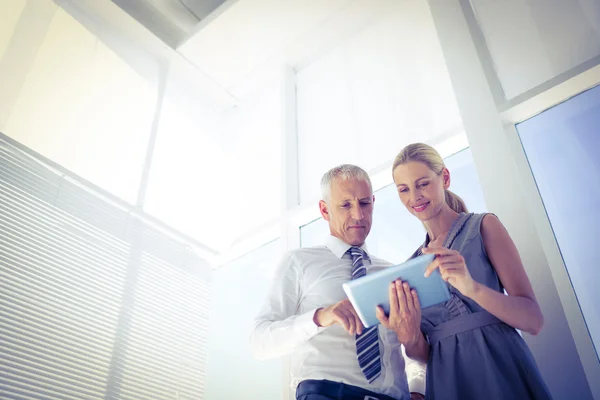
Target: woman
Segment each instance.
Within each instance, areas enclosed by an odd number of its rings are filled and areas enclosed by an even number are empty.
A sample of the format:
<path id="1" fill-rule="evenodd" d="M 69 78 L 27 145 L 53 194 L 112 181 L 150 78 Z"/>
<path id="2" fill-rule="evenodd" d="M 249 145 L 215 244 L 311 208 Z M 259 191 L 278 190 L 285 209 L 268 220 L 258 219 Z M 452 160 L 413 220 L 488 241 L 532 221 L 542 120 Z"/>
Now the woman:
<path id="1" fill-rule="evenodd" d="M 514 243 L 497 217 L 492 214 L 469 214 L 462 200 L 448 189 L 450 185 L 450 173 L 445 167 L 441 157 L 431 146 L 418 143 L 407 146 L 399 153 L 393 165 L 393 177 L 401 200 L 409 212 L 423 222 L 427 232 L 425 242 L 412 256 L 435 253 L 436 257 L 426 270 L 427 277 L 437 268 L 448 285 L 452 298 L 445 303 L 421 310 L 415 291 L 399 280 L 390 286 L 390 313 L 387 317 L 382 309 L 378 308 L 378 317 L 386 328 L 395 330 L 409 357 L 427 363 L 426 398 L 447 400 L 490 399 L 551 399 L 550 394 L 541 377 L 531 353 L 516 329 L 536 335 L 543 326 L 543 317 Z"/>

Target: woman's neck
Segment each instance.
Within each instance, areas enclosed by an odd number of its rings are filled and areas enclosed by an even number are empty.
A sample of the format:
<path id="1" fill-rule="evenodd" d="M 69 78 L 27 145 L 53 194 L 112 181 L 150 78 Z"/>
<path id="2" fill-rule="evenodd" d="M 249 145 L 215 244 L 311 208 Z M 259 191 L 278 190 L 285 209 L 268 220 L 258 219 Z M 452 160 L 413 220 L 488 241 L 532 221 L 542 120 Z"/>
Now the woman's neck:
<path id="1" fill-rule="evenodd" d="M 432 242 L 438 240 L 440 237 L 445 238 L 449 231 L 453 223 L 459 214 L 454 211 L 449 207 L 445 206 L 438 215 L 427 221 L 423 223 L 425 227 L 429 237 L 429 241 Z"/>

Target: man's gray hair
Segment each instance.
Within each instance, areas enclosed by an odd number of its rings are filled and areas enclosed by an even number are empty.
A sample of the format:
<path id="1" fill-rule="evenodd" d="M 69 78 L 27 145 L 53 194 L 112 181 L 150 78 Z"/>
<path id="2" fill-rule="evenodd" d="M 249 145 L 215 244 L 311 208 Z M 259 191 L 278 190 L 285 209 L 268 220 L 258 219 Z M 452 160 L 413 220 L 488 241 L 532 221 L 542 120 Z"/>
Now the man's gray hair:
<path id="1" fill-rule="evenodd" d="M 332 182 L 336 179 L 346 180 L 351 179 L 358 179 L 367 182 L 372 191 L 372 186 L 371 181 L 366 171 L 356 165 L 348 164 L 343 164 L 331 169 L 323 175 L 321 182 L 322 200 L 329 204 L 331 196 L 331 188 Z"/>

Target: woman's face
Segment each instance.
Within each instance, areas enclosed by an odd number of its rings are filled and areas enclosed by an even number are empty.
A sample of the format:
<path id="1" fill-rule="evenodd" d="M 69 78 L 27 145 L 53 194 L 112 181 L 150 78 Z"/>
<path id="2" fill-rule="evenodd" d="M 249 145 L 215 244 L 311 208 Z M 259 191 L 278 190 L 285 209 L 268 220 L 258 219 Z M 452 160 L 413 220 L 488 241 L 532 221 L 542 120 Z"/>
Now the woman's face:
<path id="1" fill-rule="evenodd" d="M 423 222 L 428 220 L 439 214 L 442 209 L 446 206 L 444 190 L 449 187 L 450 179 L 449 172 L 445 167 L 441 175 L 437 174 L 422 162 L 410 161 L 396 167 L 393 172 L 393 176 L 400 199 L 410 213 L 411 213 Z"/>

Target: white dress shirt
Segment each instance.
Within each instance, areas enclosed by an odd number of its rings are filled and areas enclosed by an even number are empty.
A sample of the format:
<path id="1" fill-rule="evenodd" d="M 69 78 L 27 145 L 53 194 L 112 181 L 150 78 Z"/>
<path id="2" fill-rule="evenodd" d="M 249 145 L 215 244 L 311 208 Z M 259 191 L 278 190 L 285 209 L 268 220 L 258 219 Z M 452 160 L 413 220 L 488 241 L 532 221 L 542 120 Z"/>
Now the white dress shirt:
<path id="1" fill-rule="evenodd" d="M 308 379 L 324 379 L 356 386 L 402 400 L 410 398 L 405 369 L 405 361 L 396 334 L 379 325 L 379 339 L 382 367 L 382 375 L 369 384 L 358 364 L 354 335 L 349 335 L 338 323 L 326 328 L 316 326 L 313 319 L 316 310 L 347 299 L 341 285 L 351 280 L 352 260 L 346 252 L 351 246 L 331 235 L 324 246 L 297 249 L 287 253 L 278 267 L 271 290 L 263 307 L 256 319 L 251 339 L 251 345 L 254 356 L 259 360 L 291 354 L 291 385 L 294 390 L 301 381 Z M 424 393 L 424 366 L 407 358 L 410 364 L 411 386 L 412 391 Z M 369 254 L 370 261 L 365 259 L 367 274 L 392 265 Z"/>

